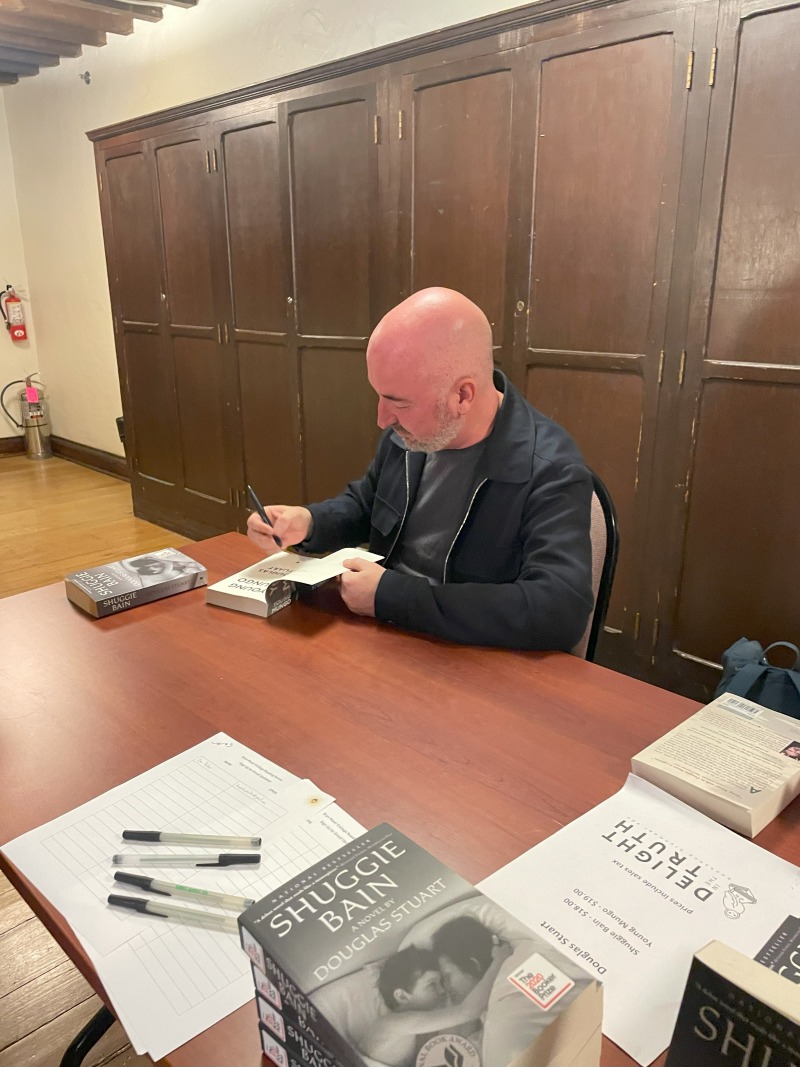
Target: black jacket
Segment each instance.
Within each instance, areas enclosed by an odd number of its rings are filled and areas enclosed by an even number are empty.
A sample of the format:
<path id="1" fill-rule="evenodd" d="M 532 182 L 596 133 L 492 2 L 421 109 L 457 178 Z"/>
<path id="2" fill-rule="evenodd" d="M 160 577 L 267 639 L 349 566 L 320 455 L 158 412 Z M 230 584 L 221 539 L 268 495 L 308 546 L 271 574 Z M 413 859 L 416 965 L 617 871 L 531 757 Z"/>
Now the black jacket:
<path id="1" fill-rule="evenodd" d="M 446 560 L 443 585 L 432 586 L 426 579 L 391 571 L 391 555 L 418 488 L 425 454 L 406 451 L 389 429 L 383 435 L 366 475 L 335 498 L 310 506 L 314 522 L 311 536 L 302 546 L 310 552 L 324 552 L 369 541 L 370 550 L 383 556 L 387 569 L 377 588 L 375 607 L 378 620 L 463 643 L 532 650 L 569 650 L 581 639 L 592 607 L 590 525 L 592 479 L 574 442 L 564 429 L 534 409 L 500 372 L 495 372 L 495 385 L 506 395 L 477 466 L 471 501 Z"/>

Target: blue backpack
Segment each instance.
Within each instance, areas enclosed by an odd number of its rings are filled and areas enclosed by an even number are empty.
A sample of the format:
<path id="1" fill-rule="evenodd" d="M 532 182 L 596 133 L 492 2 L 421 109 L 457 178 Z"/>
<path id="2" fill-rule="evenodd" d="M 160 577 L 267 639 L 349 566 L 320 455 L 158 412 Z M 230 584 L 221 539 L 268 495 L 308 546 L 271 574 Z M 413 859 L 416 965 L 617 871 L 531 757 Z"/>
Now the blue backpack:
<path id="1" fill-rule="evenodd" d="M 722 657 L 723 673 L 722 678 L 714 694 L 715 698 L 727 692 L 740 696 L 787 715 L 800 719 L 800 649 L 792 643 L 780 641 L 774 642 L 764 649 L 759 642 L 741 638 L 726 650 Z M 787 647 L 795 653 L 795 662 L 791 668 L 784 668 L 771 665 L 766 656 L 775 647 Z"/>

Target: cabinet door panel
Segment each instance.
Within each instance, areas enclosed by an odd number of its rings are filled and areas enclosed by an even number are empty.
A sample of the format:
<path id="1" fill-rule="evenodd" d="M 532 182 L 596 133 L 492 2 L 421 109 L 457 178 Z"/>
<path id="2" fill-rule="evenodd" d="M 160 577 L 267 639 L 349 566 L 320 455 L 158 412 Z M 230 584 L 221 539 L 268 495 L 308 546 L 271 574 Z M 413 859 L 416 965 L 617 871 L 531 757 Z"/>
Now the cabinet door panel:
<path id="1" fill-rule="evenodd" d="M 603 648 L 615 656 L 635 654 L 642 603 L 651 471 L 657 415 L 687 109 L 686 66 L 693 39 L 694 11 L 689 10 L 627 21 L 620 26 L 558 39 L 530 48 L 530 60 L 537 68 L 538 116 L 530 135 L 535 141 L 531 270 L 529 287 L 527 336 L 518 373 L 530 403 L 566 426 L 608 487 L 619 511 L 621 548 Z"/>
<path id="2" fill-rule="evenodd" d="M 675 592 L 672 614 L 662 642 L 663 682 L 704 700 L 718 682 L 721 652 L 742 634 L 767 642 L 800 634 L 800 609 L 790 576 L 796 574 L 800 540 L 796 501 L 800 495 L 800 468 L 796 462 L 800 408 L 800 162 L 800 82 L 797 77 L 797 56 L 800 52 L 800 7 L 751 2 L 724 4 L 718 40 L 718 79 L 712 103 L 690 326 L 688 367 L 677 435 L 683 498 L 675 503 L 676 524 L 670 534 L 676 547 L 663 583 Z"/>
<path id="3" fill-rule="evenodd" d="M 157 324 L 162 317 L 161 298 L 161 261 L 158 234 L 158 225 L 154 209 L 149 162 L 142 150 L 134 151 L 129 154 L 107 158 L 106 163 L 106 178 L 111 215 L 113 220 L 117 308 L 123 320 Z"/>
<path id="4" fill-rule="evenodd" d="M 125 330 L 123 341 L 129 403 L 128 428 L 135 447 L 133 468 L 134 490 L 138 479 L 151 479 L 173 487 L 182 481 L 182 469 L 178 419 L 174 391 L 173 368 L 170 360 L 164 358 L 163 344 L 158 334 L 148 334 Z"/>
<path id="5" fill-rule="evenodd" d="M 498 363 L 510 357 L 508 298 L 506 281 L 509 245 L 510 178 L 513 152 L 512 123 L 515 52 L 464 62 L 453 62 L 403 78 L 404 113 L 411 116 L 411 135 L 403 144 L 403 202 L 405 285 L 407 293 L 435 285 L 448 287 L 464 293 L 482 309 L 491 322 Z"/>

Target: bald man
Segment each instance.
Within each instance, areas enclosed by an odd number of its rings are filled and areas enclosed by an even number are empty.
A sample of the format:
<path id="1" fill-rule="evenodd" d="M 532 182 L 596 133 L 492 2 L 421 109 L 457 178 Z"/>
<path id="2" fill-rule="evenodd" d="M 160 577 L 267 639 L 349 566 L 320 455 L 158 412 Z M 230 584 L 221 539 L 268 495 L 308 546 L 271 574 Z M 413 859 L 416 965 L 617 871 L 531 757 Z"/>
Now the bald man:
<path id="1" fill-rule="evenodd" d="M 267 508 L 273 531 L 254 512 L 248 519 L 248 535 L 268 554 L 278 550 L 273 532 L 285 547 L 297 545 L 305 552 L 326 552 L 365 542 L 384 558 L 381 565 L 353 558 L 341 580 L 341 595 L 349 610 L 412 630 L 464 643 L 522 649 L 571 649 L 581 639 L 592 607 L 590 527 L 591 477 L 574 443 L 565 430 L 532 408 L 501 372 L 493 370 L 491 326 L 479 307 L 457 292 L 436 287 L 415 293 L 387 314 L 372 333 L 367 350 L 367 376 L 378 397 L 378 424 L 384 431 L 367 474 L 335 498 L 307 507 L 272 505 Z"/>

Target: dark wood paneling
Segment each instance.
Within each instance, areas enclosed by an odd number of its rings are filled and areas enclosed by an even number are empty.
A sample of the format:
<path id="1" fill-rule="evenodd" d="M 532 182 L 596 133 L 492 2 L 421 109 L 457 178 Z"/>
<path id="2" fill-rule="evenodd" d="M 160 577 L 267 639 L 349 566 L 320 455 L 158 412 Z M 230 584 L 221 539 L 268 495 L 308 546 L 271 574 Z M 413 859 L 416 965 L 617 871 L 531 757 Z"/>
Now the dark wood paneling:
<path id="1" fill-rule="evenodd" d="M 187 492 L 226 505 L 230 486 L 227 469 L 227 450 L 225 438 L 225 407 L 229 397 L 222 360 L 221 348 L 215 340 L 175 336 L 173 340 L 173 348 L 176 388 L 178 397 L 181 443 L 181 449 L 184 460 L 184 487 Z"/>
<path id="2" fill-rule="evenodd" d="M 542 366 L 531 368 L 528 375 L 527 398 L 535 406 L 545 398 L 548 414 L 567 429 L 581 445 L 584 458 L 591 468 L 608 474 L 607 486 L 616 507 L 620 529 L 629 531 L 635 529 L 636 495 L 640 477 L 639 451 L 643 400 L 643 379 L 635 370 L 627 373 L 599 368 L 583 370 Z M 638 592 L 633 584 L 637 576 L 637 567 L 619 566 L 615 579 L 615 597 L 608 612 L 606 626 L 622 629 L 626 620 L 617 605 L 634 603 Z M 636 555 L 626 546 L 625 560 L 633 561 Z M 609 433 L 609 412 L 613 412 L 613 434 Z"/>
<path id="3" fill-rule="evenodd" d="M 373 326 L 370 308 L 370 258 L 376 191 L 372 119 L 376 109 L 365 99 L 344 99 L 340 102 L 326 100 L 314 107 L 309 103 L 289 116 L 290 155 L 295 286 L 295 311 L 298 333 L 307 336 L 365 337 Z"/>
<path id="4" fill-rule="evenodd" d="M 161 270 L 157 223 L 153 201 L 148 160 L 143 152 L 133 152 L 129 154 L 109 158 L 106 163 L 109 205 L 113 219 L 115 243 L 116 285 L 115 295 L 118 314 L 126 321 L 157 323 L 161 317 Z"/>
<path id="5" fill-rule="evenodd" d="M 303 499 L 303 491 L 300 449 L 296 431 L 299 401 L 293 364 L 294 358 L 284 345 L 258 342 L 240 342 L 237 346 L 241 395 L 241 413 L 243 437 L 245 442 L 245 466 L 246 482 L 254 487 L 260 499 L 266 503 L 297 503 Z"/>
<path id="6" fill-rule="evenodd" d="M 130 471 L 126 457 L 118 455 L 57 436 L 51 436 L 51 442 L 53 454 L 62 457 L 87 468 L 105 473 L 124 481 L 130 481 Z"/>
<path id="7" fill-rule="evenodd" d="M 165 359 L 161 340 L 157 334 L 126 332 L 124 339 L 124 357 L 130 408 L 126 418 L 126 433 L 129 429 L 135 443 L 134 474 L 172 485 L 182 482 L 182 468 L 179 443 L 179 431 L 172 363 L 171 359 Z"/>
<path id="8" fill-rule="evenodd" d="M 21 434 L 13 437 L 4 437 L 0 438 L 0 455 L 13 454 L 24 452 L 25 448 L 24 438 Z"/>
<path id="9" fill-rule="evenodd" d="M 782 7 L 758 1 L 725 4 L 718 39 L 718 80 L 712 105 L 690 327 L 686 380 L 673 439 L 679 446 L 673 480 L 683 491 L 675 502 L 670 567 L 663 584 L 674 591 L 659 652 L 664 661 L 662 680 L 704 700 L 720 680 L 717 665 L 726 646 L 743 634 L 766 643 L 778 637 L 796 641 L 800 635 L 800 609 L 790 576 L 796 572 L 800 535 L 796 503 L 800 480 L 796 461 L 800 406 L 800 238 L 796 220 L 800 214 L 800 137 L 797 120 L 800 98 L 796 67 L 800 29 L 800 5 Z"/>
<path id="10" fill-rule="evenodd" d="M 364 474 L 378 438 L 376 397 L 368 382 L 363 350 L 315 348 L 301 349 L 300 354 L 306 471 L 306 497 L 308 501 L 320 500 L 339 493 L 349 481 Z"/>
<path id="11" fill-rule="evenodd" d="M 538 120 L 530 135 L 535 142 L 532 243 L 527 335 L 520 373 L 529 401 L 569 429 L 591 464 L 611 490 L 620 515 L 621 548 L 604 645 L 632 669 L 643 609 L 644 547 L 649 512 L 653 455 L 683 146 L 687 110 L 686 61 L 693 42 L 694 11 L 686 10 L 627 22 L 624 26 L 555 39 L 529 50 L 538 71 Z"/>
<path id="12" fill-rule="evenodd" d="M 220 137 L 224 179 L 233 320 L 234 328 L 285 333 L 287 321 L 287 299 L 290 295 L 284 261 L 281 216 L 281 185 L 277 115 L 275 111 L 259 122 L 223 131 Z"/>
<path id="13" fill-rule="evenodd" d="M 209 201 L 209 176 L 205 142 L 201 134 L 193 136 L 186 134 L 188 139 L 158 146 L 155 151 L 165 256 L 170 318 L 173 324 L 213 326 L 216 322 L 211 263 L 211 239 Z"/>
<path id="14" fill-rule="evenodd" d="M 800 612 L 798 608 L 795 577 L 800 556 L 800 526 L 797 503 L 800 498 L 800 467 L 797 462 L 798 428 L 800 424 L 800 379 L 795 386 L 713 379 L 705 384 L 699 415 L 700 434 L 695 453 L 678 613 L 674 633 L 675 648 L 716 663 L 724 649 L 743 634 L 767 643 L 780 639 L 796 640 L 800 634 Z M 753 412 L 769 412 L 769 418 L 753 418 Z"/>
<path id="15" fill-rule="evenodd" d="M 404 111 L 411 116 L 412 130 L 405 152 L 404 171 L 403 218 L 408 220 L 404 252 L 407 259 L 407 292 L 439 284 L 464 293 L 482 309 L 492 324 L 494 344 L 501 348 L 505 339 L 505 313 L 507 300 L 506 269 L 508 246 L 513 75 L 511 52 L 503 69 L 503 56 L 461 64 L 455 63 L 405 79 Z"/>

